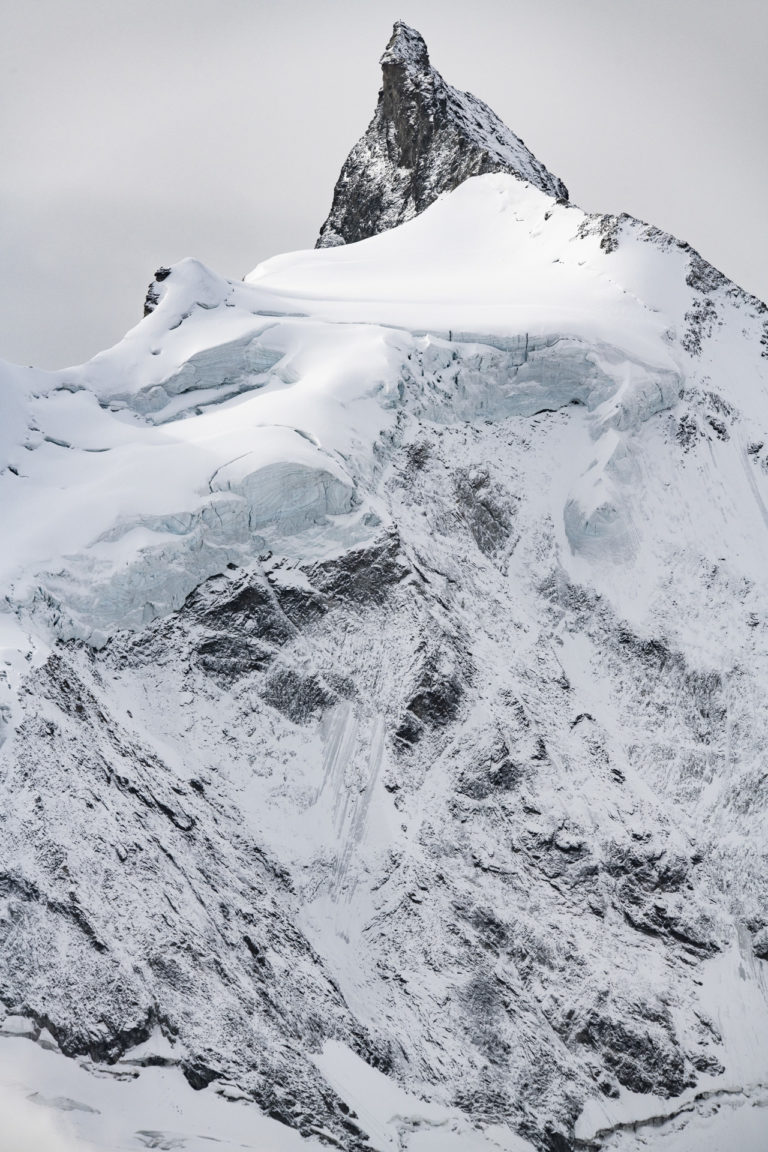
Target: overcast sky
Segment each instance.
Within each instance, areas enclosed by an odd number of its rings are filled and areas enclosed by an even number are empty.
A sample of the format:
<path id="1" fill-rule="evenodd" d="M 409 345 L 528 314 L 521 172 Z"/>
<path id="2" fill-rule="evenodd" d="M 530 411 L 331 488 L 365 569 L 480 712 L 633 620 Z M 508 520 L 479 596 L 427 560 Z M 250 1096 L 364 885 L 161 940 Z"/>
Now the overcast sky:
<path id="1" fill-rule="evenodd" d="M 0 260 L 0 358 L 54 368 L 81 361 L 114 342 L 139 318 L 146 286 L 156 266 L 193 254 L 228 277 L 239 278 L 268 255 L 313 245 L 342 162 L 372 115 L 379 84 L 378 60 L 396 18 L 405 19 L 425 35 L 433 63 L 451 84 L 481 96 L 570 189 L 572 199 L 587 210 L 631 212 L 687 240 L 740 285 L 768 299 L 767 193 L 768 3 L 763 0 L 300 0 L 0 0 Z"/>

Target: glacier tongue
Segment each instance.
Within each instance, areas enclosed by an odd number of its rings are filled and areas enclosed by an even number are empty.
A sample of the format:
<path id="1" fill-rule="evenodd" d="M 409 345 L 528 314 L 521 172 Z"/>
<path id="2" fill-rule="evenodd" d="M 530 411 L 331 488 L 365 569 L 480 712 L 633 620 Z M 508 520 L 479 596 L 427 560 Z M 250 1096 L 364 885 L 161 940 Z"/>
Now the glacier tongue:
<path id="1" fill-rule="evenodd" d="M 636 1126 L 662 1116 L 669 1148 L 687 1123 L 704 1132 L 715 1099 L 761 1100 L 768 1077 L 768 1043 L 733 1004 L 764 1020 L 768 939 L 764 690 L 768 500 L 765 309 L 672 239 L 630 219 L 591 217 L 508 174 L 472 178 L 407 224 L 358 244 L 278 256 L 235 285 L 186 260 L 156 281 L 151 312 L 117 347 L 60 374 L 4 368 L 2 440 L 2 756 L 0 996 L 9 1014 L 100 1069 L 156 1049 L 198 1089 L 246 1098 L 308 1139 L 326 1138 L 348 1148 L 507 1148 L 632 1147 Z M 380 1090 L 391 1115 L 365 1103 Z"/>

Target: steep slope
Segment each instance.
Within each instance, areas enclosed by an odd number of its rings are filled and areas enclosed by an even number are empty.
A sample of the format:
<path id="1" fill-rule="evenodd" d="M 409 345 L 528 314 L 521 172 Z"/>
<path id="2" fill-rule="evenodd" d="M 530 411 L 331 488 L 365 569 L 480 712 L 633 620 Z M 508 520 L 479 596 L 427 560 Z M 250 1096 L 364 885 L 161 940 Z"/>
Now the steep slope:
<path id="1" fill-rule="evenodd" d="M 449 86 L 430 64 L 426 44 L 418 32 L 399 21 L 381 59 L 382 83 L 374 118 L 343 164 L 335 189 L 330 214 L 321 229 L 317 248 L 355 242 L 393 228 L 420 213 L 442 194 L 458 187 L 468 177 L 501 171 L 515 175 L 557 198 L 568 199 L 566 186 L 549 172 L 483 101 Z"/>
<path id="2" fill-rule="evenodd" d="M 540 1149 L 631 1146 L 636 1124 L 704 1122 L 712 1099 L 758 1101 L 768 1080 L 766 744 L 768 501 L 766 311 L 682 244 L 629 218 L 591 217 L 510 175 L 470 179 L 406 225 L 356 245 L 275 258 L 235 285 L 186 260 L 154 284 L 155 310 L 117 346 L 80 368 L 52 374 L 7 369 L 2 467 L 4 694 L 0 996 L 10 1014 L 45 1026 L 64 1052 L 112 1062 L 158 1033 L 193 1086 L 247 1096 L 284 1123 L 352 1147 L 427 1149 L 430 1139 L 472 1147 L 466 1124 L 483 1127 L 482 1147 L 513 1147 L 510 1128 Z M 428 1101 L 420 1118 L 393 1109 L 390 1129 L 345 1094 L 335 1069 L 356 1058 Z"/>

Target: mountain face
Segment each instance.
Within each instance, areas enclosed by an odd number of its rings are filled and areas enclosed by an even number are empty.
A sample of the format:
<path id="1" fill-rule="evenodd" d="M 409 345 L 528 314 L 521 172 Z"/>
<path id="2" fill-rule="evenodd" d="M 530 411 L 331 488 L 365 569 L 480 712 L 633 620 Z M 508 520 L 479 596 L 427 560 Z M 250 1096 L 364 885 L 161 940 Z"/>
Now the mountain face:
<path id="1" fill-rule="evenodd" d="M 0 494 L 3 521 L 0 872 L 0 1072 L 5 1045 L 44 1048 L 27 1087 L 54 1103 L 83 1088 L 51 1089 L 54 1061 L 110 1079 L 94 1106 L 73 1102 L 95 1146 L 203 1148 L 199 1128 L 139 1123 L 130 1103 L 155 1076 L 182 1076 L 213 1109 L 222 1099 L 272 1118 L 275 1147 L 483 1152 L 763 1147 L 768 1090 L 768 785 L 764 767 L 768 673 L 768 311 L 676 239 L 627 216 L 590 216 L 531 179 L 500 171 L 467 180 L 407 223 L 356 245 L 277 256 L 234 284 L 189 259 L 161 272 L 150 289 L 148 316 L 113 349 L 62 373 L 3 368 Z M 398 25 L 396 69 L 428 68 L 420 39 Z"/>
<path id="2" fill-rule="evenodd" d="M 470 177 L 493 172 L 512 173 L 556 198 L 569 199 L 566 186 L 549 172 L 483 101 L 448 85 L 430 64 L 426 44 L 418 32 L 399 21 L 381 59 L 382 83 L 375 114 L 366 132 L 349 154 L 336 185 L 330 214 L 321 229 L 317 248 L 356 242 L 402 224 Z"/>

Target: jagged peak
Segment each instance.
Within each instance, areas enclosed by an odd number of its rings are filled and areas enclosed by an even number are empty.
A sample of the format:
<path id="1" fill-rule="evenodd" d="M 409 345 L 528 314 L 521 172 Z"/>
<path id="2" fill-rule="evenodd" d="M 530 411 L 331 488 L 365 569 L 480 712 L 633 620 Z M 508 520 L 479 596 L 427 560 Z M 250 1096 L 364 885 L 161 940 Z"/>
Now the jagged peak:
<path id="1" fill-rule="evenodd" d="M 425 71 L 430 68 L 430 64 L 427 46 L 425 41 L 419 32 L 402 21 L 398 21 L 394 24 L 392 35 L 380 60 L 380 64 L 385 72 L 388 66 L 400 66 L 421 71 Z"/>
<path id="2" fill-rule="evenodd" d="M 452 88 L 430 63 L 427 46 L 420 33 L 402 21 L 397 21 L 381 59 L 383 81 L 373 119 L 348 156 L 335 188 L 331 210 L 320 232 L 317 247 L 327 247 L 361 240 L 399 225 L 419 214 L 443 193 L 451 191 L 471 177 L 492 172 L 506 172 L 528 182 L 557 199 L 568 199 L 567 187 L 545 167 L 487 105 L 473 95 Z"/>

